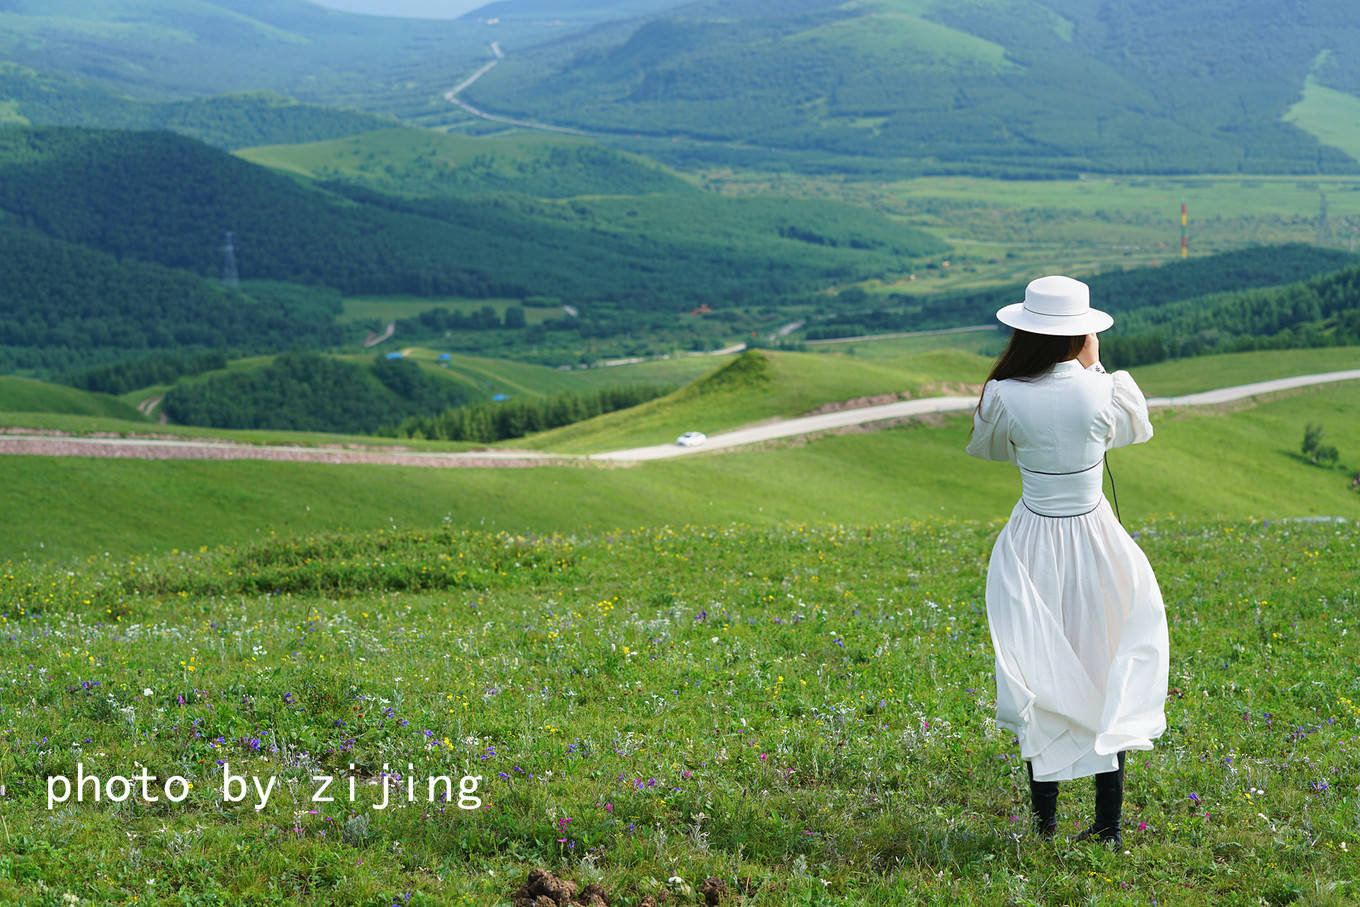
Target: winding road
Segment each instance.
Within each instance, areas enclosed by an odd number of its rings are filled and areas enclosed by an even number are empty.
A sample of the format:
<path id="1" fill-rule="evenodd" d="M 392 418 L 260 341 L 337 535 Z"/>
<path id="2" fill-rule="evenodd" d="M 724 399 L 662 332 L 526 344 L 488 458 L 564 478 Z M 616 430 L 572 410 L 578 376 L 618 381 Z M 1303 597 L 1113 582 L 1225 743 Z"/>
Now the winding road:
<path id="1" fill-rule="evenodd" d="M 582 130 L 548 124 L 510 118 L 485 112 L 463 101 L 459 95 L 474 84 L 504 59 L 504 55 L 497 41 L 490 44 L 494 58 L 452 89 L 444 94 L 445 100 L 480 118 L 509 125 L 588 137 L 591 133 Z"/>
<path id="2" fill-rule="evenodd" d="M 499 449 L 450 453 L 430 452 L 390 446 L 287 446 L 257 445 L 231 441 L 111 436 L 68 436 L 29 429 L 0 428 L 0 454 L 110 458 L 218 460 L 263 460 L 341 464 L 368 464 L 450 468 L 505 468 L 562 465 L 587 461 L 630 463 L 692 455 L 836 429 L 933 414 L 969 411 L 976 403 L 975 396 L 939 396 L 843 410 L 781 420 L 712 435 L 700 447 L 683 447 L 670 443 L 585 455 L 562 455 L 534 451 Z M 1177 396 L 1148 398 L 1150 408 L 1217 405 L 1270 393 L 1323 384 L 1360 379 L 1360 368 L 1271 380 Z"/>

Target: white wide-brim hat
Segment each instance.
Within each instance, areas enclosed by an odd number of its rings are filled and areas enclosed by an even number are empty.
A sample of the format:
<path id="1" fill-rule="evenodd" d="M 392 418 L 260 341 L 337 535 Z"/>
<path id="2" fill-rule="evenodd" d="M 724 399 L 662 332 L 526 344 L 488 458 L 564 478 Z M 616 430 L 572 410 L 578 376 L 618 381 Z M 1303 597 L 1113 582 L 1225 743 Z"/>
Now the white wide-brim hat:
<path id="1" fill-rule="evenodd" d="M 1010 327 L 1038 334 L 1066 336 L 1077 336 L 1104 331 L 1112 326 L 1113 320 L 1109 314 L 1089 307 L 1089 286 L 1073 278 L 1055 275 L 1036 279 L 1027 284 L 1024 301 L 1006 306 L 997 312 L 997 319 Z"/>

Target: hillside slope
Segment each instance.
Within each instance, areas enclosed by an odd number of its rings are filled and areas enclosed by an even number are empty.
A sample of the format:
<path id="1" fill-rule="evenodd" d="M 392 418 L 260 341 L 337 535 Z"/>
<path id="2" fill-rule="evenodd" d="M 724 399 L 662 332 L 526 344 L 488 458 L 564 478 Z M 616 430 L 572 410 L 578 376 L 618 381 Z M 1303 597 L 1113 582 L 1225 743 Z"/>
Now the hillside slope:
<path id="1" fill-rule="evenodd" d="M 57 413 L 101 417 L 138 422 L 144 418 L 135 408 L 112 396 L 14 376 L 0 376 L 0 413 Z"/>
<path id="2" fill-rule="evenodd" d="M 421 197 L 510 193 L 546 198 L 592 195 L 636 195 L 661 192 L 682 193 L 697 191 L 679 176 L 641 157 L 613 151 L 581 137 L 535 134 L 474 138 L 408 128 L 394 127 L 326 141 L 238 149 L 237 156 L 256 164 L 320 179 L 344 179 L 398 195 Z"/>
<path id="3" fill-rule="evenodd" d="M 1285 8 L 1268 0 L 1245 0 L 1224 18 L 1206 1 L 1168 5 L 1160 0 L 1026 0 L 1003 4 L 977 0 L 800 0 L 796 3 L 696 2 L 638 24 L 623 24 L 512 54 L 470 89 L 469 99 L 486 109 L 596 130 L 691 136 L 782 148 L 921 159 L 951 169 L 998 173 L 1098 171 L 1357 172 L 1360 162 L 1284 119 L 1311 76 L 1327 87 L 1360 95 L 1360 70 L 1349 51 L 1360 44 L 1360 24 L 1347 0 L 1302 0 Z"/>
<path id="4" fill-rule="evenodd" d="M 0 557 L 76 558 L 101 550 L 122 554 L 238 543 L 274 533 L 281 537 L 346 529 L 424 529 L 440 524 L 534 534 L 624 527 L 825 522 L 859 524 L 913 518 L 1002 519 L 1016 503 L 1020 483 L 1013 467 L 966 457 L 970 420 L 962 414 L 922 424 L 620 468 L 446 469 L 241 461 L 162 461 L 5 457 L 7 481 L 0 486 Z M 1360 496 L 1349 489 L 1350 474 L 1360 467 L 1360 431 L 1351 415 L 1360 405 L 1360 385 L 1353 382 L 1284 394 L 1272 399 L 1206 411 L 1155 411 L 1153 441 L 1114 452 L 1110 458 L 1125 524 L 1134 527 L 1156 516 L 1278 519 L 1322 514 L 1360 520 Z M 1309 422 L 1324 424 L 1328 442 L 1338 446 L 1345 469 L 1312 467 L 1295 450 Z M 176 508 L 146 508 L 144 499 L 149 486 Z"/>
<path id="5" fill-rule="evenodd" d="M 401 293 L 521 298 L 538 293 L 582 302 L 608 300 L 627 310 L 688 309 L 704 301 L 715 307 L 752 297 L 802 293 L 846 279 L 860 279 L 904 266 L 902 260 L 944 251 L 941 241 L 886 217 L 841 203 L 782 199 L 659 199 L 648 211 L 660 229 L 646 231 L 630 225 L 635 206 L 546 205 L 531 200 L 400 199 L 356 185 L 333 183 L 320 186 L 260 167 L 183 137 L 171 134 L 0 127 L 0 207 L 22 223 L 62 240 L 92 245 L 110 253 L 210 275 L 221 275 L 223 234 L 234 230 L 241 276 L 326 285 L 350 293 Z M 682 203 L 707 216 L 703 231 L 667 212 Z"/>
<path id="6" fill-rule="evenodd" d="M 343 110 L 301 103 L 274 93 L 259 91 L 177 101 L 152 102 L 129 98 L 95 84 L 0 61 L 0 96 L 5 102 L 1 121 L 29 125 L 69 126 L 110 129 L 146 130 L 167 129 L 225 149 L 268 144 L 308 142 L 351 135 L 388 126 L 389 120 L 354 110 Z"/>

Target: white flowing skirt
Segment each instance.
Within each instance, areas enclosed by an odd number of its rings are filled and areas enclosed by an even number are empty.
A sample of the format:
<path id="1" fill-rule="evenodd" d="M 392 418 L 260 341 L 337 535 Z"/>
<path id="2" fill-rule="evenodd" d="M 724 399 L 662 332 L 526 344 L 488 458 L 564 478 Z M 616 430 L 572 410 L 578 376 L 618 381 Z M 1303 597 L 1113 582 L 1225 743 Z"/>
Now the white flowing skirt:
<path id="1" fill-rule="evenodd" d="M 1167 624 L 1160 590 L 1146 556 L 1119 523 L 1103 497 L 1094 511 L 1076 517 L 1047 517 L 1034 514 L 1020 501 L 997 539 L 990 558 L 986 588 L 987 615 L 996 658 L 997 724 L 1018 736 L 1022 758 L 1031 762 L 1036 781 L 1063 781 L 1118 769 L 1116 754 L 1124 750 L 1151 750 L 1153 740 L 1164 732 L 1169 656 Z"/>

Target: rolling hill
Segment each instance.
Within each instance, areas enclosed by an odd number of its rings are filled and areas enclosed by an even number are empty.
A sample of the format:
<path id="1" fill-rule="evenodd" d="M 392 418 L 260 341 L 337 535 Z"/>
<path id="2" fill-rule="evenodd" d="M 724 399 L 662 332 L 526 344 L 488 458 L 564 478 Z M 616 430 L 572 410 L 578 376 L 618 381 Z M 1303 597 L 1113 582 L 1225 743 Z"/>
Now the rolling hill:
<path id="1" fill-rule="evenodd" d="M 1217 17 L 1208 3 L 1165 4 L 1158 0 L 1105 0 L 1096 4 L 1033 0 L 1003 4 L 933 0 L 801 0 L 797 3 L 701 2 L 674 8 L 641 24 L 623 23 L 513 53 L 471 88 L 468 99 L 485 109 L 598 131 L 689 137 L 777 149 L 820 149 L 828 153 L 916 158 L 938 169 L 983 173 L 1168 172 L 1357 172 L 1360 161 L 1286 119 L 1309 81 L 1351 95 L 1360 94 L 1360 72 L 1350 51 L 1360 44 L 1360 26 L 1346 0 L 1304 0 L 1288 8 L 1262 0 L 1236 4 L 1233 16 Z"/>
<path id="2" fill-rule="evenodd" d="M 590 145 L 491 142 L 480 184 L 495 182 L 498 150 L 529 149 L 503 166 L 532 168 L 540 190 L 602 188 L 613 165 L 634 176 L 638 188 L 667 187 L 675 192 L 555 200 L 530 197 L 401 197 L 346 180 L 317 181 L 261 167 L 175 134 L 0 126 L 0 210 L 8 225 L 127 261 L 150 263 L 215 280 L 222 274 L 224 235 L 231 230 L 240 277 L 315 287 L 288 291 L 329 307 L 336 290 L 349 294 L 524 300 L 535 297 L 574 307 L 578 317 L 525 326 L 491 339 L 504 348 L 541 347 L 547 361 L 571 361 L 600 339 L 621 356 L 638 340 L 645 352 L 659 343 L 711 348 L 780 316 L 774 307 L 838 284 L 894 272 L 947 249 L 945 243 L 890 218 L 841 202 L 771 198 L 728 198 L 699 192 L 664 171 Z M 458 348 L 485 348 L 486 338 L 455 319 L 426 314 L 402 326 L 407 335 L 440 337 L 459 327 Z M 698 306 L 712 318 L 677 318 Z M 7 346 L 35 346 L 21 334 Z M 30 275 L 31 280 L 52 282 L 52 272 Z M 469 146 L 450 140 L 465 155 Z M 95 293 L 89 305 L 105 305 Z"/>
<path id="3" fill-rule="evenodd" d="M 138 422 L 144 417 L 135 408 L 112 396 L 14 376 L 0 376 L 0 413 L 51 413 L 98 417 Z"/>
<path id="4" fill-rule="evenodd" d="M 652 193 L 688 193 L 698 191 L 677 174 L 639 156 L 613 151 L 585 138 L 537 133 L 477 138 L 399 127 L 325 141 L 238 149 L 237 156 L 252 163 L 317 179 L 350 181 L 392 194 L 417 197 L 483 195 L 508 193 L 544 198 L 583 196 L 631 196 Z"/>
<path id="5" fill-rule="evenodd" d="M 296 463 L 105 460 L 77 458 L 9 457 L 5 461 L 9 478 L 0 491 L 0 556 L 68 559 L 103 550 L 120 554 L 238 543 L 272 533 L 282 537 L 344 529 L 423 529 L 441 524 L 536 534 L 648 526 L 827 522 L 856 525 L 909 518 L 1000 519 L 1017 499 L 1018 479 L 1008 464 L 976 462 L 964 454 L 970 423 L 965 413 L 903 426 L 781 442 L 750 449 L 621 467 L 558 467 L 454 470 Z M 1350 415 L 1360 403 L 1360 384 L 1350 383 L 1313 388 L 1212 410 L 1154 411 L 1155 440 L 1110 455 L 1125 523 L 1134 526 L 1157 516 L 1275 519 L 1325 514 L 1360 519 L 1360 498 L 1348 489 L 1349 476 L 1360 464 L 1360 436 Z M 1314 467 L 1297 454 L 1297 441 L 1309 422 L 1323 424 L 1346 469 Z M 770 386 L 752 386 L 727 396 L 723 404 L 758 412 Z M 1273 352 L 1236 354 L 1249 372 L 1269 372 Z M 148 487 L 178 506 L 161 510 L 143 506 Z M 1172 368 L 1156 380 L 1164 392 L 1179 390 Z M 1218 365 L 1240 375 L 1231 356 Z M 796 373 L 784 391 L 798 393 Z M 1195 383 L 1214 376 L 1197 372 Z"/>
<path id="6" fill-rule="evenodd" d="M 55 74 L 43 73 L 12 63 L 0 62 L 0 121 L 28 125 L 69 126 L 109 129 L 173 131 L 221 148 L 317 141 L 356 134 L 390 125 L 391 120 L 354 110 L 343 110 L 301 103 L 266 90 L 183 100 L 154 102 L 130 98 L 95 84 Z"/>

